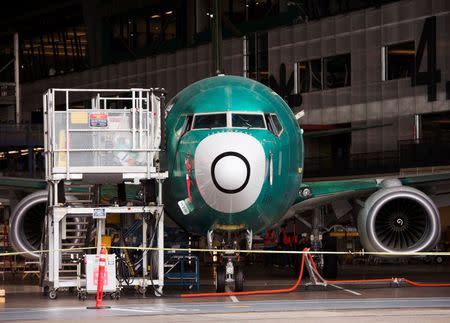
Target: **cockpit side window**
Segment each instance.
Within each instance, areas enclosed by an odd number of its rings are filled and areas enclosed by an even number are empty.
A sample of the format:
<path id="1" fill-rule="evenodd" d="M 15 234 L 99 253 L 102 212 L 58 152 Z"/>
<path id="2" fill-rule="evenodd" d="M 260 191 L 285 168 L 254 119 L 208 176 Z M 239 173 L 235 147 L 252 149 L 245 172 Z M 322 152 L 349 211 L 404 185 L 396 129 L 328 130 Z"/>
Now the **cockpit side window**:
<path id="1" fill-rule="evenodd" d="M 268 129 L 271 132 L 276 136 L 280 136 L 283 131 L 283 128 L 276 114 L 265 114 L 265 117 Z"/>
<path id="2" fill-rule="evenodd" d="M 237 113 L 233 113 L 232 116 L 232 127 L 253 128 L 258 128 L 265 129 L 266 127 L 264 123 L 264 119 L 262 115 L 260 114 L 253 114 Z"/>
<path id="3" fill-rule="evenodd" d="M 283 128 L 276 114 L 271 114 L 272 119 L 274 127 L 275 127 L 276 135 L 279 136 L 280 136 L 283 131 Z"/>
<path id="4" fill-rule="evenodd" d="M 268 130 L 275 135 L 275 131 L 274 128 L 270 114 L 265 114 L 265 118 Z"/>
<path id="5" fill-rule="evenodd" d="M 181 116 L 176 127 L 178 136 L 181 137 L 189 131 L 190 131 L 192 126 L 192 121 L 193 117 L 192 115 L 189 115 L 185 116 Z"/>
<path id="6" fill-rule="evenodd" d="M 195 115 L 194 122 L 192 129 L 206 129 L 217 128 L 226 127 L 227 125 L 227 118 L 226 113 L 219 113 L 217 114 L 199 114 Z"/>

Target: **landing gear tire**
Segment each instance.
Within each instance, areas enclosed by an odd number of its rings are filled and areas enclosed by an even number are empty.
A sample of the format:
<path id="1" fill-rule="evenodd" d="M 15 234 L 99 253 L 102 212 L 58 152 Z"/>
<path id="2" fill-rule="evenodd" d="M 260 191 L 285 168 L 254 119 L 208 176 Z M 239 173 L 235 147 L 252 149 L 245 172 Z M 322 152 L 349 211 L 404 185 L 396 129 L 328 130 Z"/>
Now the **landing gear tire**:
<path id="1" fill-rule="evenodd" d="M 242 292 L 244 288 L 244 274 L 242 268 L 238 267 L 235 268 L 235 273 L 234 277 L 235 281 L 235 292 Z"/>
<path id="2" fill-rule="evenodd" d="M 325 254 L 323 261 L 323 266 L 322 277 L 329 279 L 336 279 L 338 271 L 338 256 L 335 254 Z M 337 242 L 335 238 L 327 236 L 324 236 L 323 241 L 323 250 L 328 251 L 337 251 Z"/>
<path id="3" fill-rule="evenodd" d="M 223 266 L 218 266 L 216 269 L 216 281 L 215 279 L 216 291 L 217 293 L 221 293 L 225 291 L 226 274 L 225 269 Z"/>

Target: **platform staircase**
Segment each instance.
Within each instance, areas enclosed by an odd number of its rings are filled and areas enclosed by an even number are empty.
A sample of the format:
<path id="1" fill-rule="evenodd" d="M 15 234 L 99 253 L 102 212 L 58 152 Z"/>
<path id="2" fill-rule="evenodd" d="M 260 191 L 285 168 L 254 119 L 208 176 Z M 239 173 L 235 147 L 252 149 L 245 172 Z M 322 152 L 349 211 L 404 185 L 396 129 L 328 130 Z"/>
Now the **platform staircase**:
<path id="1" fill-rule="evenodd" d="M 91 217 L 81 217 L 73 215 L 67 215 L 65 221 L 65 229 L 62 227 L 62 240 L 61 245 L 62 249 L 79 248 L 89 247 L 91 241 L 91 237 L 95 236 L 93 221 Z M 95 204 L 95 200 L 94 185 L 82 184 L 78 182 L 64 182 L 64 190 L 67 206 L 74 207 L 89 207 Z M 61 278 L 76 278 L 77 272 L 77 266 L 82 259 L 84 254 L 89 253 L 89 250 L 72 250 L 70 251 L 65 251 L 61 253 L 61 267 L 60 272 Z"/>

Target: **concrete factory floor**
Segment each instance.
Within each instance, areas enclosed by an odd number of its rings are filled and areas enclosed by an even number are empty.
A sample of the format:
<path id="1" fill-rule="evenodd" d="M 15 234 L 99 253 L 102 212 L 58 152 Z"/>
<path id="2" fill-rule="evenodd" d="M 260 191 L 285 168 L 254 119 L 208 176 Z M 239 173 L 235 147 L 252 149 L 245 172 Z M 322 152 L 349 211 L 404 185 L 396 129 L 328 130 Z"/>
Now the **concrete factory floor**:
<path id="1" fill-rule="evenodd" d="M 90 294 L 86 302 L 79 301 L 74 294 L 67 292 L 58 293 L 58 300 L 51 300 L 41 295 L 39 288 L 30 281 L 26 282 L 8 279 L 3 282 L 6 293 L 5 303 L 0 305 L 0 321 L 53 321 L 78 322 L 95 320 L 101 322 L 118 322 L 129 316 L 134 322 L 152 322 L 160 321 L 171 322 L 182 321 L 186 322 L 203 321 L 250 321 L 267 322 L 275 319 L 311 321 L 322 319 L 332 322 L 353 322 L 364 320 L 368 322 L 392 321 L 399 322 L 450 322 L 450 287 L 412 287 L 404 285 L 393 287 L 389 283 L 330 285 L 326 287 L 311 287 L 307 289 L 302 285 L 310 280 L 306 276 L 297 291 L 288 294 L 214 297 L 183 299 L 177 296 L 187 290 L 174 287 L 165 287 L 165 297 L 156 297 L 151 293 L 146 297 L 136 294 L 131 290 L 123 294 L 120 300 L 113 301 L 106 297 L 104 303 L 112 308 L 101 310 L 87 310 L 86 306 L 95 305 L 94 296 Z M 374 266 L 361 265 L 357 266 L 346 265 L 341 267 L 339 279 L 355 279 L 389 277 L 406 277 L 413 280 L 431 282 L 450 282 L 450 264 L 438 265 L 428 264 L 402 265 L 385 264 Z M 295 279 L 292 270 L 268 267 L 260 265 L 251 265 L 246 268 L 247 273 L 246 290 L 284 288 L 292 285 Z M 203 292 L 214 290 L 206 268 L 200 289 Z"/>

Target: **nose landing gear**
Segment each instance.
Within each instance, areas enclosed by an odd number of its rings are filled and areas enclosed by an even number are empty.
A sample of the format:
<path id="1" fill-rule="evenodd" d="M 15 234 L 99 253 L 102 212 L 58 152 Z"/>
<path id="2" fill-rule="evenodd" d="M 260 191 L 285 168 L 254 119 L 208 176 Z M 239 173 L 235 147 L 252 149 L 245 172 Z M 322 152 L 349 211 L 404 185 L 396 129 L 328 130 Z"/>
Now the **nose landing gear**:
<path id="1" fill-rule="evenodd" d="M 238 265 L 240 261 L 240 256 L 237 248 L 238 244 L 236 240 L 231 243 L 225 243 L 223 240 L 222 245 L 222 249 L 233 249 L 237 251 L 229 251 L 220 253 L 216 256 L 215 251 L 213 254 L 213 260 L 217 263 L 215 267 L 215 284 L 217 293 L 221 293 L 225 291 L 227 285 L 230 285 L 234 283 L 234 292 L 242 292 L 244 289 L 244 271 L 242 267 Z M 252 231 L 246 230 L 247 231 L 241 232 L 237 235 L 240 239 L 243 233 L 246 241 L 245 247 L 251 250 L 252 244 Z M 212 249 L 213 232 L 209 231 L 207 236 L 208 246 Z"/>
<path id="2" fill-rule="evenodd" d="M 217 293 L 221 293 L 225 291 L 226 284 L 232 284 L 234 281 L 234 292 L 242 292 L 244 288 L 244 272 L 241 266 L 235 266 L 233 259 L 236 256 L 232 256 L 225 256 L 226 260 L 226 266 L 220 264 L 216 266 L 215 284 Z"/>

